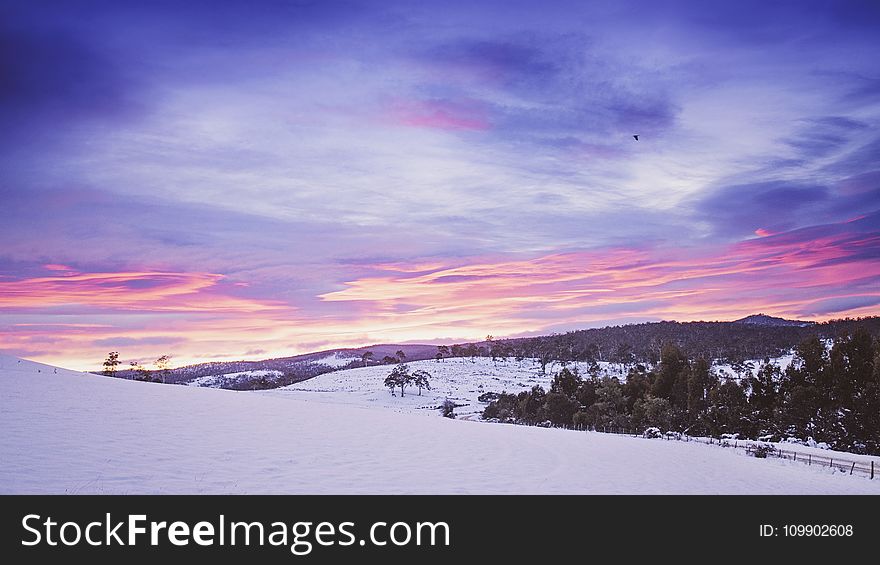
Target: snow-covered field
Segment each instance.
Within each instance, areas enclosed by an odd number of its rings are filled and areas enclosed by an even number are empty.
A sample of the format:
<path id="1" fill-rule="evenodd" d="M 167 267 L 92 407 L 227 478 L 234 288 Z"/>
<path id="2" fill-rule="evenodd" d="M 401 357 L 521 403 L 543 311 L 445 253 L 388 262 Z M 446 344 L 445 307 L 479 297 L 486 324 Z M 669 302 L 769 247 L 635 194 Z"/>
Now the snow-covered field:
<path id="1" fill-rule="evenodd" d="M 547 367 L 547 375 L 542 375 L 539 366 L 529 359 L 519 363 L 512 360 L 494 362 L 487 357 L 471 358 L 451 358 L 441 361 L 429 360 L 406 363 L 410 371 L 423 370 L 430 374 L 430 390 L 422 390 L 420 396 L 417 388 L 407 387 L 402 398 L 397 388 L 393 397 L 383 383 L 393 366 L 379 365 L 337 371 L 323 374 L 305 381 L 277 389 L 262 391 L 264 395 L 281 396 L 315 402 L 385 408 L 403 412 L 425 413 L 436 417 L 435 409 L 447 398 L 460 406 L 456 410 L 456 414 L 467 419 L 481 413 L 486 404 L 476 400 L 483 392 L 503 392 L 516 393 L 540 385 L 547 389 L 551 381 L 551 366 Z"/>
<path id="2" fill-rule="evenodd" d="M 377 365 L 361 368 L 347 369 L 323 374 L 295 384 L 262 392 L 269 395 L 279 395 L 311 401 L 385 408 L 403 412 L 430 412 L 448 398 L 460 406 L 456 410 L 457 416 L 475 420 L 487 404 L 477 400 L 483 392 L 506 392 L 515 394 L 539 385 L 548 391 L 554 374 L 563 367 L 555 362 L 547 365 L 545 374 L 541 373 L 540 366 L 535 359 L 493 361 L 485 357 L 471 358 L 449 358 L 441 361 L 431 360 L 408 362 L 409 371 L 424 370 L 431 374 L 431 390 L 423 390 L 420 395 L 416 388 L 407 388 L 402 399 L 398 389 L 394 397 L 382 383 L 393 367 L 388 365 Z M 600 376 L 610 376 L 625 381 L 626 369 L 617 364 L 599 362 Z M 730 365 L 714 364 L 712 368 L 719 376 L 737 378 L 747 376 L 741 368 L 738 374 Z M 566 367 L 578 370 L 582 376 L 588 375 L 589 363 L 569 363 Z M 792 355 L 772 360 L 784 370 L 791 362 Z M 752 374 L 762 365 L 760 361 L 750 361 L 742 365 L 747 371 L 750 366 Z"/>
<path id="3" fill-rule="evenodd" d="M 614 435 L 451 420 L 439 416 L 312 401 L 298 395 L 239 392 L 112 379 L 0 356 L 0 493 L 406 493 L 715 494 L 880 494 L 880 482 L 778 459 L 755 459 L 735 450 L 690 443 L 639 439 Z"/>
<path id="4" fill-rule="evenodd" d="M 712 371 L 721 378 L 732 378 L 737 380 L 754 376 L 763 364 L 763 360 L 748 360 L 736 367 L 728 363 L 713 362 L 712 367 Z M 771 363 L 777 365 L 783 373 L 792 362 L 794 357 L 794 353 L 790 353 L 779 357 L 770 359 Z"/>
<path id="5" fill-rule="evenodd" d="M 232 384 L 244 381 L 249 381 L 256 377 L 278 378 L 282 375 L 281 371 L 273 370 L 254 370 L 234 373 L 228 373 L 220 375 L 209 375 L 196 378 L 185 384 L 190 386 L 219 388 L 227 387 Z"/>
<path id="6" fill-rule="evenodd" d="M 338 368 L 346 366 L 353 362 L 361 360 L 360 356 L 345 355 L 341 352 L 336 352 L 322 358 L 316 359 L 312 363 L 321 364 L 334 368 Z"/>

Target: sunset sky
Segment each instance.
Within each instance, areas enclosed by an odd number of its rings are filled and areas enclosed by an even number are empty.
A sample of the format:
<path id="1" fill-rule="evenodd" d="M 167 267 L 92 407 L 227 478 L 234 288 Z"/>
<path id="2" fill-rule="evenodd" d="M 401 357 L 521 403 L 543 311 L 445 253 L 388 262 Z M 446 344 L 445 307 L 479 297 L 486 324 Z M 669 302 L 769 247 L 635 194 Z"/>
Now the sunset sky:
<path id="1" fill-rule="evenodd" d="M 730 320 L 756 312 L 815 320 L 880 313 L 880 2 L 782 2 L 398 1 L 11 1 L 0 4 L 0 352 L 91 371 L 114 349 L 125 363 L 171 354 L 175 366 L 201 361 L 268 358 L 330 348 L 388 342 L 444 343 L 654 320 Z"/>

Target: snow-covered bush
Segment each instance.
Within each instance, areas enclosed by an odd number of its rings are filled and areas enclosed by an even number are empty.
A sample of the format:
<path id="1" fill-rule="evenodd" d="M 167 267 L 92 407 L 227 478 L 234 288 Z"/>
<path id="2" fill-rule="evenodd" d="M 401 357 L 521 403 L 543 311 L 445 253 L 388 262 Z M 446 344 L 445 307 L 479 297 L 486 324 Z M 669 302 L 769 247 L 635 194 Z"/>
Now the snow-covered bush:
<path id="1" fill-rule="evenodd" d="M 657 427 L 650 427 L 643 430 L 642 437 L 650 439 L 654 439 L 661 438 L 662 434 L 661 430 Z"/>

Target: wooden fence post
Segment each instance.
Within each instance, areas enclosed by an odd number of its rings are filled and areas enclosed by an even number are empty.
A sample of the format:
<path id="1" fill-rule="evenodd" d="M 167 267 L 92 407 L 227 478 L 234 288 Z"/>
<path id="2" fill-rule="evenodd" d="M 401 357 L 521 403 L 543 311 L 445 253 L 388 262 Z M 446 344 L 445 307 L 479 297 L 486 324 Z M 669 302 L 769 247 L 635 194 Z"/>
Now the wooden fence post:
<path id="1" fill-rule="evenodd" d="M 812 465 L 811 464 L 811 454 L 808 454 L 808 466 Z"/>
<path id="2" fill-rule="evenodd" d="M 872 459 L 871 464 L 870 478 L 873 479 L 874 477 L 874 462 Z"/>
<path id="3" fill-rule="evenodd" d="M 833 458 L 830 459 L 829 467 L 833 467 Z"/>
<path id="4" fill-rule="evenodd" d="M 851 476 L 853 473 L 855 465 L 855 462 L 853 462 L 851 467 L 850 474 Z"/>

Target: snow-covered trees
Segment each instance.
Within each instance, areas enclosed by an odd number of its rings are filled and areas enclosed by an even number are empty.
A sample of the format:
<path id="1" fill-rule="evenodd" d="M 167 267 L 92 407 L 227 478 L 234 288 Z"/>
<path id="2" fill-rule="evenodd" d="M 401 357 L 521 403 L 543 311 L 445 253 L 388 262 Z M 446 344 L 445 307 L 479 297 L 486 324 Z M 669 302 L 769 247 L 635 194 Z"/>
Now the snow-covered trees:
<path id="1" fill-rule="evenodd" d="M 565 367 L 555 375 L 549 393 L 537 386 L 516 395 L 500 393 L 485 408 L 483 418 L 532 425 L 548 421 L 556 426 L 589 429 L 613 428 L 640 431 L 648 427 L 697 435 L 738 434 L 742 437 L 787 436 L 824 442 L 836 449 L 880 454 L 880 342 L 867 331 L 858 329 L 835 340 L 833 346 L 816 338 L 807 339 L 795 349 L 793 362 L 785 371 L 766 361 L 753 375 L 751 370 L 740 378 L 720 378 L 711 371 L 709 362 L 701 358 L 694 360 L 676 346 L 668 344 L 662 348 L 659 365 L 652 372 L 639 365 L 631 368 L 624 384 L 613 378 L 590 375 L 586 379 Z"/>
<path id="2" fill-rule="evenodd" d="M 411 383 L 413 377 L 410 374 L 406 365 L 397 365 L 387 376 L 384 382 L 384 386 L 390 389 L 393 396 L 394 390 L 399 387 L 401 392 L 401 397 L 404 396 L 405 387 Z"/>
<path id="3" fill-rule="evenodd" d="M 413 386 L 417 387 L 419 391 L 419 397 L 423 389 L 430 390 L 430 375 L 427 371 L 421 370 L 417 370 L 412 373 L 412 382 Z"/>
<path id="4" fill-rule="evenodd" d="M 395 388 L 400 388 L 401 397 L 405 396 L 405 389 L 408 385 L 418 387 L 420 396 L 423 389 L 430 390 L 430 380 L 431 375 L 426 371 L 422 370 L 417 370 L 412 373 L 409 372 L 409 367 L 405 364 L 397 364 L 394 368 L 388 375 L 384 382 L 384 386 L 390 389 L 393 395 Z"/>

